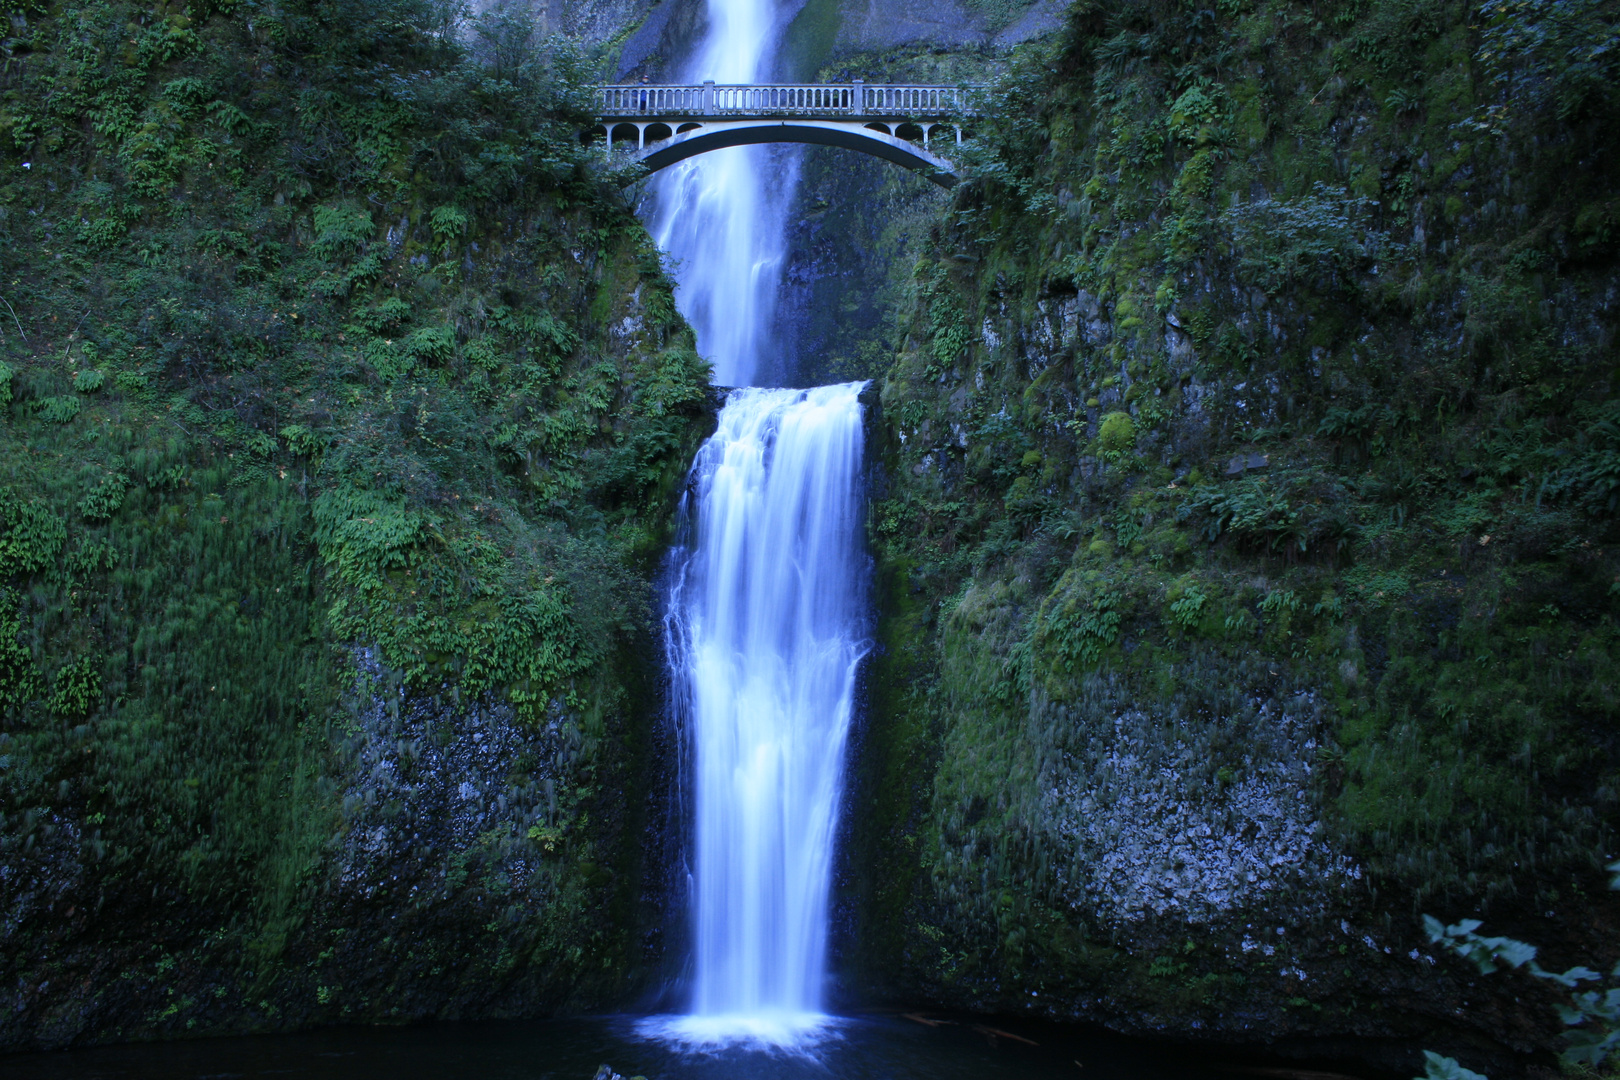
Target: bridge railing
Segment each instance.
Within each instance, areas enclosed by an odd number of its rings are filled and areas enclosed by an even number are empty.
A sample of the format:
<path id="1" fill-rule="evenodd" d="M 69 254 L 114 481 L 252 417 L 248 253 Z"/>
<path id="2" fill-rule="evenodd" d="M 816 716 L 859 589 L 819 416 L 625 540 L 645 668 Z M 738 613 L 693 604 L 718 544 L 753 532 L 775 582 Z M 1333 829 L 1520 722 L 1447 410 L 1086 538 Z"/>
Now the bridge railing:
<path id="1" fill-rule="evenodd" d="M 938 118 L 970 114 L 967 89 L 935 85 L 868 85 L 858 80 L 850 84 L 694 85 L 653 85 L 603 86 L 597 88 L 598 115 L 605 117 L 700 117 L 780 116 Z"/>
<path id="2" fill-rule="evenodd" d="M 854 96 L 852 86 L 822 85 L 807 85 L 714 86 L 713 91 L 713 114 L 769 115 L 841 115 L 851 112 Z"/>
<path id="3" fill-rule="evenodd" d="M 642 85 L 629 87 L 603 86 L 597 89 L 598 98 L 597 109 L 600 116 L 626 116 L 699 115 L 704 112 L 706 96 L 704 86 L 671 85 L 657 86 Z"/>
<path id="4" fill-rule="evenodd" d="M 967 93 L 961 88 L 945 86 L 913 85 L 871 85 L 863 87 L 863 112 L 867 114 L 899 116 L 964 114 L 968 112 Z"/>

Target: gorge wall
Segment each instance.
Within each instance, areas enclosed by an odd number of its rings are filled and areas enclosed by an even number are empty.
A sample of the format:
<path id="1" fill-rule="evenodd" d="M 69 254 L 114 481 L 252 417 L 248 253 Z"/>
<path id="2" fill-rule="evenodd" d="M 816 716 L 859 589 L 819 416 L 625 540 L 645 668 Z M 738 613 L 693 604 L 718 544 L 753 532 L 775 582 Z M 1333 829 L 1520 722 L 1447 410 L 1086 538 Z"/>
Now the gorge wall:
<path id="1" fill-rule="evenodd" d="M 1477 971 L 1430 948 L 1419 915 L 1470 916 L 1543 946 L 1550 963 L 1609 965 L 1618 950 L 1606 874 L 1615 816 L 1615 249 L 1612 151 L 1619 103 L 1586 60 L 1615 31 L 1612 10 L 1403 2 L 1329 5 L 1075 5 L 1064 33 L 1016 54 L 988 95 L 962 184 L 944 202 L 888 217 L 887 313 L 840 374 L 880 378 L 889 485 L 874 504 L 870 534 L 888 589 L 848 865 L 849 977 L 869 992 L 1195 1037 L 1386 1036 L 1397 1069 L 1402 1038 L 1457 1048 L 1474 1067 L 1522 1068 L 1499 1054 L 1554 1046 L 1560 991 Z M 837 69 L 905 80 L 970 58 L 902 50 Z M 838 184 L 805 186 L 835 216 Z"/>
<path id="2" fill-rule="evenodd" d="M 445 37 L 431 5 L 381 2 L 205 6 L 98 3 L 10 6 L 0 61 L 0 403 L 0 982 L 0 1050 L 361 1021 L 529 1014 L 621 1001 L 658 957 L 662 918 L 642 905 L 647 814 L 661 812 L 669 746 L 659 741 L 659 673 L 650 584 L 667 543 L 675 494 L 713 414 L 707 379 L 645 231 L 579 144 L 582 57 L 507 14 L 463 24 L 465 47 Z"/>
<path id="3" fill-rule="evenodd" d="M 844 948 L 851 992 L 1188 1035 L 1311 1039 L 1379 1036 L 1398 1070 L 1420 1044 L 1450 1047 L 1500 1072 L 1555 1044 L 1557 989 L 1477 973 L 1429 947 L 1419 916 L 1473 917 L 1542 945 L 1549 962 L 1606 965 L 1618 950 L 1605 874 L 1615 816 L 1614 233 L 1610 151 L 1617 119 L 1603 54 L 1616 24 L 1607 6 L 1397 3 L 1073 6 L 1054 31 L 1040 9 L 935 8 L 943 23 L 913 35 L 902 10 L 874 35 L 853 5 L 804 4 L 790 26 L 795 77 L 993 84 L 974 138 L 959 154 L 969 180 L 949 195 L 882 164 L 812 148 L 804 154 L 780 333 L 803 383 L 875 378 L 887 451 L 870 527 L 888 592 L 846 858 Z"/>

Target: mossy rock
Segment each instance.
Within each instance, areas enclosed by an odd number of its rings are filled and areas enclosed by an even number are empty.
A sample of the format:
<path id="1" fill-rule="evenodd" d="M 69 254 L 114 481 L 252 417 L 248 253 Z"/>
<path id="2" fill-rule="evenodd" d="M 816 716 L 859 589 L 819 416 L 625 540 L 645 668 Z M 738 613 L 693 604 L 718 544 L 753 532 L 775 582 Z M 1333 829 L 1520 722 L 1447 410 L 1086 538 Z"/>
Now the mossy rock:
<path id="1" fill-rule="evenodd" d="M 1130 415 L 1124 412 L 1113 412 L 1103 417 L 1099 431 L 1099 442 L 1104 450 L 1117 452 L 1129 450 L 1134 446 L 1136 438 L 1136 425 Z"/>

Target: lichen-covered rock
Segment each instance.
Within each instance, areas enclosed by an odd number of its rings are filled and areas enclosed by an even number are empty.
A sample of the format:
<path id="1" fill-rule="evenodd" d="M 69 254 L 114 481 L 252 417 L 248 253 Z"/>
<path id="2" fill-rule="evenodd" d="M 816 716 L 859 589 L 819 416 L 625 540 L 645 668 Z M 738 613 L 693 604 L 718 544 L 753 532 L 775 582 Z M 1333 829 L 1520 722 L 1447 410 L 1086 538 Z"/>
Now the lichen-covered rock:
<path id="1" fill-rule="evenodd" d="M 1058 889 L 1073 908 L 1112 924 L 1155 923 L 1223 928 L 1274 898 L 1285 902 L 1291 919 L 1317 921 L 1324 913 L 1341 914 L 1360 902 L 1361 869 L 1341 852 L 1319 818 L 1311 776 L 1324 724 L 1319 697 L 1303 692 L 1282 703 L 1273 699 L 1241 702 L 1238 715 L 1213 718 L 1215 723 L 1133 707 L 1122 693 L 1099 686 L 1072 708 L 1038 701 L 1031 710 L 1041 725 L 1067 729 L 1063 750 L 1048 763 L 1040 779 L 1044 792 L 1044 831 L 1059 867 L 1054 873 Z M 1217 741 L 1227 744 L 1230 760 L 1210 775 L 1208 767 Z"/>
<path id="2" fill-rule="evenodd" d="M 370 649 L 357 653 L 357 730 L 349 737 L 350 777 L 342 792 L 343 842 L 334 867 L 334 893 L 361 901 L 377 899 L 378 893 L 436 893 L 448 900 L 467 883 L 469 857 L 488 863 L 480 871 L 498 892 L 532 909 L 547 903 L 545 882 L 537 880 L 578 817 L 557 801 L 574 784 L 583 738 L 578 722 L 553 701 L 543 725 L 520 721 L 511 705 L 468 702 L 464 707 L 411 694 L 391 683 Z"/>

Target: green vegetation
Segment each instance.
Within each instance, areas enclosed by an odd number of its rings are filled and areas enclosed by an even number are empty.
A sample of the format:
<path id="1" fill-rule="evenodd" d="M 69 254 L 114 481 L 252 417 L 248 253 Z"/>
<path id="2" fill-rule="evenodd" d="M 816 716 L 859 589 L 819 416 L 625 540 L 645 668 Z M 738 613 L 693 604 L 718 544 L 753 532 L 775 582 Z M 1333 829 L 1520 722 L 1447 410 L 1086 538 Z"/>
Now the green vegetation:
<path id="1" fill-rule="evenodd" d="M 1537 948 L 1521 941 L 1504 937 L 1485 938 L 1477 933 L 1482 923 L 1474 918 L 1449 926 L 1430 916 L 1423 917 L 1429 943 L 1474 965 L 1482 976 L 1502 970 L 1523 970 L 1529 975 L 1575 992 L 1556 1009 L 1567 1030 L 1563 1034 L 1565 1048 L 1559 1057 L 1567 1067 L 1598 1069 L 1620 1046 L 1620 985 L 1611 985 L 1603 994 L 1593 989 L 1582 989 L 1582 984 L 1606 981 L 1602 975 L 1580 964 L 1560 973 L 1543 969 L 1536 960 Z M 1446 1080 L 1453 1077 L 1464 1080 L 1481 1075 L 1462 1068 L 1456 1060 L 1428 1051 L 1426 1080 Z M 1620 862 L 1609 864 L 1611 890 L 1620 890 Z M 1620 981 L 1620 963 L 1610 972 L 1609 982 Z"/>
<path id="2" fill-rule="evenodd" d="M 647 580 L 666 541 L 673 494 L 704 426 L 708 381 L 648 239 L 613 185 L 592 171 L 577 137 L 587 58 L 511 15 L 468 16 L 417 0 L 172 5 L 66 0 L 9 7 L 0 70 L 0 319 L 0 853 L 11 897 L 2 972 L 29 1005 L 0 1024 L 0 1048 L 100 1037 L 271 1027 L 324 1018 L 411 1017 L 494 1002 L 535 1011 L 619 994 L 634 963 L 635 770 L 646 767 Z M 401 710 L 435 716 L 448 747 L 460 715 L 501 716 L 556 758 L 516 764 L 507 791 L 475 842 L 424 833 L 382 873 L 425 885 L 391 901 L 394 925 L 433 925 L 421 947 L 353 911 L 351 829 L 404 820 L 353 772 Z M 386 745 L 408 766 L 426 750 L 410 740 Z"/>
<path id="3" fill-rule="evenodd" d="M 1065 35 L 1023 53 L 986 95 L 962 184 L 896 270 L 892 365 L 881 369 L 891 483 L 870 522 L 888 603 L 878 684 L 888 685 L 862 784 L 877 811 L 857 825 L 857 850 L 878 869 L 860 882 L 873 982 L 962 1003 L 1197 1019 L 1206 1032 L 1245 1008 L 1282 1032 L 1381 1014 L 1378 987 L 1409 964 L 1411 915 L 1440 902 L 1605 950 L 1609 907 L 1594 856 L 1614 833 L 1620 779 L 1611 736 L 1620 711 L 1614 316 L 1617 105 L 1612 3 L 1460 4 L 1442 0 L 1197 4 L 1076 4 Z M 1085 823 L 1114 821 L 1145 789 L 1120 781 L 1115 749 L 1179 765 L 1181 809 L 1225 821 L 1268 768 L 1309 765 L 1307 816 L 1363 876 L 1341 887 L 1306 877 L 1230 901 L 1185 975 L 1224 987 L 1169 1007 L 1151 962 L 1186 934 L 1186 917 L 1109 910 Z M 1238 946 L 1245 931 L 1293 908 L 1288 954 L 1311 981 L 1277 994 L 1280 957 Z M 1393 1032 L 1452 1020 L 1425 1005 L 1386 1021 Z M 1269 741 L 1278 716 L 1291 716 L 1292 743 Z"/>

